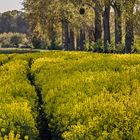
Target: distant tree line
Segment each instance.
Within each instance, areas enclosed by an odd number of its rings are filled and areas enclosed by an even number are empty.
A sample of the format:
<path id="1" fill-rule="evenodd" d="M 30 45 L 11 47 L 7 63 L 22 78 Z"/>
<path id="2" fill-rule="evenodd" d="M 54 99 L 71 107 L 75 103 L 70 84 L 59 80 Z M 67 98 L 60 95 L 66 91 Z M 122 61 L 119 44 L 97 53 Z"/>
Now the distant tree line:
<path id="1" fill-rule="evenodd" d="M 121 51 L 125 53 L 131 53 L 133 50 L 135 35 L 139 35 L 140 15 L 140 0 L 35 0 L 37 1 L 31 0 L 24 0 L 24 5 L 27 17 L 30 24 L 33 30 L 36 35 L 36 37 L 40 38 L 46 42 L 46 45 L 51 46 L 54 48 L 61 45 L 64 50 L 91 50 L 95 51 L 106 52 Z M 114 21 L 111 20 L 114 19 Z"/>
<path id="2" fill-rule="evenodd" d="M 7 32 L 5 33 L 12 32 L 25 33 L 29 33 L 29 26 L 26 20 L 25 13 L 20 11 L 14 10 L 12 11 L 8 11 L 0 14 L 0 33 L 2 33 Z"/>
<path id="3" fill-rule="evenodd" d="M 41 40 L 36 40 L 32 38 L 31 33 L 32 35 L 31 27 L 30 29 L 29 24 L 27 20 L 26 21 L 26 16 L 24 12 L 19 11 L 15 10 L 11 11 L 8 11 L 0 14 L 0 47 L 5 48 L 23 48 L 21 47 L 26 48 L 33 47 L 33 43 L 34 44 L 34 46 L 37 41 L 39 42 Z M 38 45 L 37 43 L 36 45 Z"/>

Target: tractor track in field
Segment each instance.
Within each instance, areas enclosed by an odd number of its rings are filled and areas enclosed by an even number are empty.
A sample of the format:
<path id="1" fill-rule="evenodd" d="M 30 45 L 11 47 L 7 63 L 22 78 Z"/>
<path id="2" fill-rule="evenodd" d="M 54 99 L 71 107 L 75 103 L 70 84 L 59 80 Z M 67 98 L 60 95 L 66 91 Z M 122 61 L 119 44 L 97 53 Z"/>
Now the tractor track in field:
<path id="1" fill-rule="evenodd" d="M 27 76 L 29 81 L 30 81 L 31 85 L 35 87 L 35 89 L 37 96 L 37 109 L 38 115 L 36 119 L 37 123 L 37 128 L 39 131 L 39 140 L 51 140 L 52 138 L 51 132 L 50 131 L 48 127 L 48 121 L 47 121 L 43 106 L 44 102 L 43 104 L 43 101 L 41 92 L 42 90 L 40 86 L 36 85 L 35 80 L 35 75 L 31 72 L 32 62 L 33 64 L 33 60 L 31 57 L 28 62 L 28 65 L 30 70 Z"/>

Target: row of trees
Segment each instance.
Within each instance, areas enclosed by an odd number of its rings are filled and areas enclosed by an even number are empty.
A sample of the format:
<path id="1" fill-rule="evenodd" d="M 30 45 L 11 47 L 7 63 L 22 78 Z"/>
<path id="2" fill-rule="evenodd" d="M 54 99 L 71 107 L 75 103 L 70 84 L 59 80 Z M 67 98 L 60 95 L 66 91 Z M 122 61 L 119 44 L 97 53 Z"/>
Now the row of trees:
<path id="1" fill-rule="evenodd" d="M 122 44 L 124 39 L 124 53 L 131 53 L 134 43 L 135 31 L 139 27 L 140 21 L 140 0 L 52 0 L 24 0 L 24 5 L 26 13 L 33 31 L 34 31 L 36 36 L 37 36 L 43 40 L 46 40 L 47 44 L 54 46 L 57 44 L 61 44 L 65 50 L 81 50 L 92 49 L 90 48 L 94 43 L 94 50 L 97 51 L 101 49 L 105 52 L 110 52 L 112 41 L 115 40 L 113 46 L 115 46 L 115 49 L 121 49 Z M 112 36 L 113 31 L 112 28 L 114 25 L 114 29 L 115 37 Z M 103 43 L 103 50 L 101 47 Z M 114 22 L 111 20 L 114 19 Z"/>

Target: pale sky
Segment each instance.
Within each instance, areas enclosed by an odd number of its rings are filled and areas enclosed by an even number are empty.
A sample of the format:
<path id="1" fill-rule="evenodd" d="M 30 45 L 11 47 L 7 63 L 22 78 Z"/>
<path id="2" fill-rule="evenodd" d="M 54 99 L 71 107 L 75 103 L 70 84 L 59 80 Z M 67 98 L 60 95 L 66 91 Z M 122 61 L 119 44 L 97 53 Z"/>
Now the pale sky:
<path id="1" fill-rule="evenodd" d="M 23 0 L 0 0 L 0 13 L 11 10 L 21 10 L 23 8 L 22 4 L 21 4 Z"/>

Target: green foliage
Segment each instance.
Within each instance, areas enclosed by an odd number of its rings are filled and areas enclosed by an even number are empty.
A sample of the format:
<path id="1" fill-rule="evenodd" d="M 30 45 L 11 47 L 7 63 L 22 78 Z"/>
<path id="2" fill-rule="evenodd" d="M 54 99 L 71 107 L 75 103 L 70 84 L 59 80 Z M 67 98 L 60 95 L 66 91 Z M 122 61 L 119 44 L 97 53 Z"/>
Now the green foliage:
<path id="1" fill-rule="evenodd" d="M 135 39 L 134 47 L 133 48 L 132 52 L 136 53 L 140 53 L 140 36 L 136 36 Z"/>
<path id="2" fill-rule="evenodd" d="M 4 34 L 0 34 L 0 46 L 4 48 L 13 47 L 24 47 L 22 46 L 27 47 L 32 47 L 32 44 L 30 40 L 26 34 L 14 33 L 2 33 Z"/>
<path id="3" fill-rule="evenodd" d="M 41 39 L 36 36 L 35 35 L 32 39 L 32 43 L 34 47 L 34 48 L 38 49 L 42 47 L 42 43 Z"/>
<path id="4" fill-rule="evenodd" d="M 102 45 L 102 40 L 98 40 L 95 44 L 94 42 L 93 48 L 93 52 L 103 52 L 104 50 L 103 46 Z"/>
<path id="5" fill-rule="evenodd" d="M 18 47 L 21 42 L 22 42 L 22 38 L 16 35 L 15 35 L 11 37 L 10 42 L 12 45 Z"/>
<path id="6" fill-rule="evenodd" d="M 25 33 L 29 33 L 29 27 L 25 19 L 25 13 L 20 11 L 14 10 L 12 11 L 8 11 L 0 14 L 0 33 L 8 32 L 12 32 Z"/>
<path id="7" fill-rule="evenodd" d="M 47 48 L 50 50 L 62 50 L 62 46 L 58 46 L 55 44 L 52 45 Z"/>
<path id="8" fill-rule="evenodd" d="M 47 45 L 50 46 L 49 49 L 56 49 L 56 46 L 63 46 L 65 50 L 73 50 L 81 48 L 83 51 L 87 50 L 91 50 L 91 47 L 87 48 L 87 46 L 83 46 L 83 42 L 87 41 L 89 44 L 93 41 L 96 42 L 93 48 L 93 52 L 106 52 L 127 53 L 136 52 L 137 49 L 133 50 L 133 41 L 134 35 L 139 35 L 140 15 L 140 4 L 139 0 L 59 0 L 55 1 L 47 0 L 48 1 L 40 0 L 36 0 L 36 2 L 33 0 L 24 0 L 24 5 L 27 16 L 33 31 L 39 33 L 43 41 L 47 42 Z M 107 48 L 107 39 L 110 43 L 115 36 L 115 40 L 113 46 L 116 46 L 116 48 Z M 104 46 L 99 44 L 100 40 L 104 40 Z M 57 45 L 56 40 L 61 40 L 61 45 Z M 125 44 L 122 40 L 124 32 L 125 38 Z M 77 44 L 77 46 L 73 48 L 73 44 Z M 73 33 L 73 35 L 70 35 L 71 30 Z M 116 45 L 121 44 L 118 46 Z M 102 31 L 103 28 L 103 33 Z"/>

